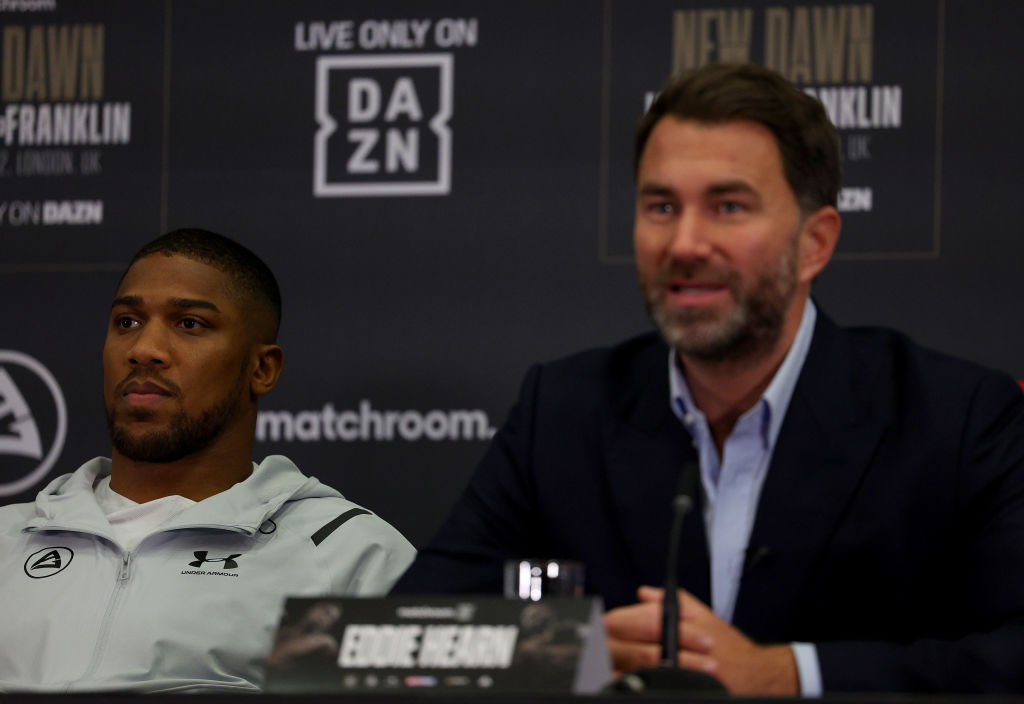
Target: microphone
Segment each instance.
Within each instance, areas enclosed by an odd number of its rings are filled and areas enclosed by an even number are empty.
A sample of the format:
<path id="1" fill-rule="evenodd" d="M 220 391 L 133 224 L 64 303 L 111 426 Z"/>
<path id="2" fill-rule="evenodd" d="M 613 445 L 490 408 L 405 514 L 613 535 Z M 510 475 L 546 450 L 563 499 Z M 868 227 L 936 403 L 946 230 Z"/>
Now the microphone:
<path id="1" fill-rule="evenodd" d="M 690 496 L 683 493 L 677 493 L 673 500 L 673 520 L 670 534 L 666 576 L 664 584 L 664 595 L 662 613 L 661 659 L 660 663 L 662 667 L 677 667 L 679 604 L 676 593 L 678 587 L 677 578 L 679 545 L 684 519 L 692 508 L 693 500 Z"/>
<path id="2" fill-rule="evenodd" d="M 699 473 L 699 465 L 691 458 L 684 465 L 681 471 L 676 493 L 672 501 L 673 519 L 669 537 L 669 548 L 666 561 L 667 571 L 664 583 L 664 594 L 662 610 L 661 659 L 658 667 L 641 669 L 624 675 L 614 684 L 613 689 L 620 692 L 712 692 L 727 693 L 724 685 L 708 673 L 680 668 L 677 661 L 680 606 L 676 592 L 678 587 L 677 574 L 682 528 L 685 517 L 693 507 Z"/>

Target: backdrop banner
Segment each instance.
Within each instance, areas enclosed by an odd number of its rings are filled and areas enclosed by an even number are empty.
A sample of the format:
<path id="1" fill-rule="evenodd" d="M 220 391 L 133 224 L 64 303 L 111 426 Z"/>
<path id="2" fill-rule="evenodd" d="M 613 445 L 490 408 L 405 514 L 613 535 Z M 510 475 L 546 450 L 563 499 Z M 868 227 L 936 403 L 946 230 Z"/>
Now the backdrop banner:
<path id="1" fill-rule="evenodd" d="M 48 480 L 110 450 L 101 396 L 100 356 L 114 290 L 127 261 L 142 244 L 173 227 L 202 226 L 242 241 L 272 265 L 283 287 L 285 371 L 278 388 L 261 403 L 255 459 L 276 452 L 383 516 L 420 546 L 436 529 L 508 410 L 528 365 L 649 330 L 632 262 L 633 126 L 668 75 L 711 62 L 751 61 L 774 67 L 824 103 L 841 135 L 844 175 L 840 204 L 844 225 L 837 256 L 814 286 L 819 307 L 843 324 L 882 324 L 902 329 L 923 343 L 1024 377 L 1024 329 L 1010 323 L 1024 294 L 1022 225 L 1008 216 L 1019 198 L 1023 95 L 1012 76 L 1024 57 L 1017 29 L 1024 24 L 1024 4 L 987 0 L 910 0 L 898 3 L 704 2 L 688 0 L 525 0 L 515 3 L 391 0 L 221 0 L 0 0 L 0 503 L 30 500 Z"/>

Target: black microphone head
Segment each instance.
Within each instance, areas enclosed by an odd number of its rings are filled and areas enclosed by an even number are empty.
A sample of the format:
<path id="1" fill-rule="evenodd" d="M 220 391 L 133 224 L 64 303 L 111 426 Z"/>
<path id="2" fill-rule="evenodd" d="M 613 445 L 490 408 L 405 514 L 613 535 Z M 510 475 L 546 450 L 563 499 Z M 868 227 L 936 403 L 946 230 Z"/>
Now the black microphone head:
<path id="1" fill-rule="evenodd" d="M 691 501 L 695 499 L 697 492 L 698 482 L 700 474 L 699 466 L 696 460 L 691 458 L 686 461 L 681 469 L 677 486 L 676 495 L 689 497 Z"/>

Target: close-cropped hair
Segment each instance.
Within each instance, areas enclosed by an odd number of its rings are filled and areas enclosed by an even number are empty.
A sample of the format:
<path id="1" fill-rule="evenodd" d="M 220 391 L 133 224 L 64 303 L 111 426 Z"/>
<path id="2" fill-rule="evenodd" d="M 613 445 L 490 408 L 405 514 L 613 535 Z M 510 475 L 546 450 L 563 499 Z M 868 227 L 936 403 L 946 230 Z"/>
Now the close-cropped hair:
<path id="1" fill-rule="evenodd" d="M 276 278 L 271 270 L 255 253 L 232 239 L 208 230 L 197 228 L 185 228 L 169 232 L 144 245 L 133 257 L 125 272 L 138 260 L 155 254 L 178 255 L 209 265 L 227 274 L 238 291 L 265 307 L 271 315 L 272 327 L 272 338 L 266 342 L 275 342 L 280 328 L 282 309 L 281 293 Z"/>
<path id="2" fill-rule="evenodd" d="M 824 206 L 836 206 L 840 180 L 840 154 L 839 137 L 822 104 L 770 69 L 751 64 L 716 64 L 703 67 L 668 81 L 638 125 L 635 137 L 634 176 L 648 139 L 656 123 L 666 116 L 711 124 L 735 120 L 748 120 L 762 124 L 772 132 L 779 148 L 785 177 L 803 211 L 808 214 Z"/>

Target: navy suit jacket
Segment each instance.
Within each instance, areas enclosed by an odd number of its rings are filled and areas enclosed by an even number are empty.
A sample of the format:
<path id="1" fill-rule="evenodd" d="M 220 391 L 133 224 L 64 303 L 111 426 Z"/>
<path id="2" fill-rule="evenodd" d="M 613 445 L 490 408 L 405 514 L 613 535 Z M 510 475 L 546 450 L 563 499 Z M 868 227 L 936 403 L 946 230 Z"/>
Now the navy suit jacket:
<path id="1" fill-rule="evenodd" d="M 782 426 L 759 501 L 732 623 L 757 642 L 815 642 L 826 691 L 1024 691 L 1024 396 L 1010 377 L 918 347 L 896 332 L 878 329 L 841 329 L 819 313 L 813 340 Z M 573 558 L 586 564 L 587 593 L 601 595 L 609 608 L 635 602 L 638 585 L 663 583 L 672 501 L 681 467 L 695 455 L 689 435 L 670 409 L 666 345 L 653 334 L 530 369 L 517 402 L 444 525 L 395 588 L 404 593 L 500 593 L 504 559 L 528 557 Z M 707 604 L 710 600 L 709 559 L 700 505 L 685 519 L 678 582 Z"/>

